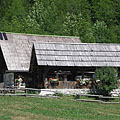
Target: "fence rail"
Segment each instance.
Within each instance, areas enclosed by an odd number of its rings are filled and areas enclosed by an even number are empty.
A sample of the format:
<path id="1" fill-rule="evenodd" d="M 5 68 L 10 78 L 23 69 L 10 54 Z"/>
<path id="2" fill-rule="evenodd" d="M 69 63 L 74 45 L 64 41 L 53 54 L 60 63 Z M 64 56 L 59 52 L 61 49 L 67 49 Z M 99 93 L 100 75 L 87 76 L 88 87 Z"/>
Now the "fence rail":
<path id="1" fill-rule="evenodd" d="M 47 89 L 42 89 L 28 88 L 21 88 L 19 89 L 15 87 L 16 88 L 0 88 L 0 96 L 21 96 L 36 97 L 40 97 L 40 92 L 43 91 L 47 91 L 45 92 L 49 91 L 47 92 L 51 91 L 49 89 L 45 90 Z M 106 100 L 119 99 L 120 102 L 120 99 L 120 95 L 119 93 L 119 97 L 104 96 L 102 95 L 86 94 L 76 94 L 78 97 L 78 99 L 76 100 L 81 101 L 95 102 L 104 103 L 110 103 L 110 102 L 106 102 L 103 100 Z M 87 96 L 88 98 L 91 97 L 96 98 L 96 100 L 84 99 L 82 99 L 82 96 Z M 120 103 L 119 101 L 116 103 Z M 55 93 L 57 92 L 55 91 L 54 91 Z M 111 102 L 111 104 L 112 103 L 114 102 Z"/>
<path id="2" fill-rule="evenodd" d="M 109 104 L 120 104 L 120 94 L 119 93 L 119 97 L 115 97 L 107 96 L 100 95 L 86 94 L 77 94 L 77 97 L 78 95 L 77 101 L 92 102 L 96 102 L 106 104 L 106 103 Z M 89 98 L 90 97 L 97 98 L 95 99 L 82 99 L 82 96 L 85 96 Z M 118 102 L 114 102 L 114 101 L 113 102 L 108 100 L 112 100 L 117 99 L 119 100 Z"/>
<path id="3" fill-rule="evenodd" d="M 27 88 L 19 88 L 21 89 L 13 88 L 0 88 L 0 96 L 6 96 L 4 95 L 9 96 L 34 96 L 39 94 L 36 94 L 36 92 L 40 93 L 41 91 L 41 89 Z M 32 93 L 34 94 L 31 94 Z"/>
<path id="4" fill-rule="evenodd" d="M 100 95 L 88 94 L 76 94 L 80 97 L 81 96 L 94 97 L 106 99 L 113 99 L 117 98 L 115 99 L 120 98 L 120 94 L 119 97 L 115 97 L 107 96 Z"/>

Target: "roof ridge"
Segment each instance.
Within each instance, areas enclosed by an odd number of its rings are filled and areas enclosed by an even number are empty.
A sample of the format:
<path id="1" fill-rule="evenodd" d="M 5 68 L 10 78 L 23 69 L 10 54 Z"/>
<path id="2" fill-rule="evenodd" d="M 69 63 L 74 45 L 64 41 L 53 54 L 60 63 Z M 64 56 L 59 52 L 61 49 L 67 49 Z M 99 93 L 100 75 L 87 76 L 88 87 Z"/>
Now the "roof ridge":
<path id="1" fill-rule="evenodd" d="M 4 33 L 12 34 L 25 35 L 40 36 L 47 37 L 59 37 L 72 38 L 80 38 L 77 36 L 66 36 L 54 35 L 46 35 L 34 34 L 21 33 L 16 33 L 10 32 L 0 31 L 1 33 L 5 32 Z"/>

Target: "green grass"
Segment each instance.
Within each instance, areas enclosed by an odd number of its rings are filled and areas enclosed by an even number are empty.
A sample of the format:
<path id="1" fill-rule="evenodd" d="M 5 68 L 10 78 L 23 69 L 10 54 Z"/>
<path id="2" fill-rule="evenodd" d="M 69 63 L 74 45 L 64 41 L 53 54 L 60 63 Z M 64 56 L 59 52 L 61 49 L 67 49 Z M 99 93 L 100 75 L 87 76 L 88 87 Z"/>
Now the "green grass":
<path id="1" fill-rule="evenodd" d="M 61 99 L 49 98 L 31 98 L 19 96 L 1 96 L 0 99 L 0 120 L 120 120 L 120 104 L 104 104 L 85 102 L 79 102 L 74 100 L 73 97 L 62 97 Z"/>
<path id="2" fill-rule="evenodd" d="M 74 98 L 75 99 L 83 99 L 92 100 L 96 100 L 96 98 L 94 97 L 82 96 L 75 95 Z"/>

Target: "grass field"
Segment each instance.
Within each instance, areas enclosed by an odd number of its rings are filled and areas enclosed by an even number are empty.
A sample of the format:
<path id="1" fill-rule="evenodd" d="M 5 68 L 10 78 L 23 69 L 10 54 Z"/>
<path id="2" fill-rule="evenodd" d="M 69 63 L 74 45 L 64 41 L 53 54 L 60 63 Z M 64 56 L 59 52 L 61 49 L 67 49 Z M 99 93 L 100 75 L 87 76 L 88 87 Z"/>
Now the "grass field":
<path id="1" fill-rule="evenodd" d="M 96 103 L 80 102 L 76 101 L 71 97 L 62 97 L 61 99 L 49 98 L 31 98 L 19 96 L 1 96 L 0 99 L 0 120 L 120 120 L 120 104 L 102 104 Z"/>

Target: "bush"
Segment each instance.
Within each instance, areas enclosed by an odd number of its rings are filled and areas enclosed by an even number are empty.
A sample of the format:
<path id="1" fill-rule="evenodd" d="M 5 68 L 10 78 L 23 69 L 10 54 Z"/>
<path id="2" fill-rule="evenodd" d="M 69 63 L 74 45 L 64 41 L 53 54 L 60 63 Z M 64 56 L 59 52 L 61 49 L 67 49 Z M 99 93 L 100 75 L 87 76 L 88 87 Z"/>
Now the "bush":
<path id="1" fill-rule="evenodd" d="M 40 92 L 40 91 L 28 90 L 27 89 L 27 93 L 30 94 L 39 94 Z"/>
<path id="2" fill-rule="evenodd" d="M 63 96 L 63 94 L 61 93 L 55 93 L 54 96 L 64 97 Z"/>
<path id="3" fill-rule="evenodd" d="M 105 68 L 100 68 L 96 69 L 95 73 L 94 82 L 95 84 L 96 82 L 97 89 L 101 91 L 102 95 L 109 95 L 110 91 L 112 91 L 112 90 L 117 88 L 117 83 L 118 77 L 117 76 L 118 74 L 117 69 L 110 67 L 103 67 Z"/>
<path id="4" fill-rule="evenodd" d="M 72 98 L 76 99 L 80 99 L 80 95 L 77 94 L 72 96 L 74 97 Z"/>

